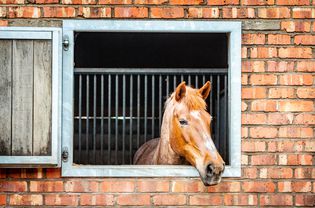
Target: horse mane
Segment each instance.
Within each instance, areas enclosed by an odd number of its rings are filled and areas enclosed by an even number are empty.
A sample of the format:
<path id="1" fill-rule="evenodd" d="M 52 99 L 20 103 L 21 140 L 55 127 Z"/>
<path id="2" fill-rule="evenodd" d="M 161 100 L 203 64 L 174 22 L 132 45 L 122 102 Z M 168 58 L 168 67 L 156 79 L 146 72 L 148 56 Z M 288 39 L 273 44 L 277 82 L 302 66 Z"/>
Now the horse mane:
<path id="1" fill-rule="evenodd" d="M 205 101 L 199 94 L 197 91 L 198 90 L 188 86 L 186 86 L 186 93 L 184 97 L 179 101 L 182 102 L 189 108 L 187 109 L 191 111 L 194 110 L 206 110 L 207 106 L 207 105 Z M 164 109 L 166 109 L 171 106 L 174 106 L 176 102 L 174 96 L 175 98 L 175 92 L 173 92 L 170 97 L 166 100 L 165 104 Z"/>

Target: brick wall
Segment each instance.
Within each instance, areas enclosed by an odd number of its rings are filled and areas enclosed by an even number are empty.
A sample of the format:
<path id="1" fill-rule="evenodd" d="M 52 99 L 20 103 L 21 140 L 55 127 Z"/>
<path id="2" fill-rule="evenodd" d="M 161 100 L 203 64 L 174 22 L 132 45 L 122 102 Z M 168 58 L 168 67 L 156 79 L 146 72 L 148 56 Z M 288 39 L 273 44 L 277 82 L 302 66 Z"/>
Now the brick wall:
<path id="1" fill-rule="evenodd" d="M 179 19 L 236 20 L 243 21 L 242 58 L 242 178 L 225 178 L 220 185 L 212 187 L 204 187 L 199 179 L 182 178 L 174 179 L 167 178 L 159 179 L 128 178 L 122 179 L 100 178 L 60 178 L 60 169 L 0 169 L 0 205 L 8 206 L 27 205 L 83 205 L 179 205 L 252 206 L 312 206 L 315 202 L 315 176 L 314 159 L 315 143 L 314 134 L 315 118 L 314 107 L 315 89 L 314 85 L 315 65 L 315 8 L 315 0 L 116 0 L 0 0 L 0 26 L 61 26 L 61 18 L 114 18 Z"/>

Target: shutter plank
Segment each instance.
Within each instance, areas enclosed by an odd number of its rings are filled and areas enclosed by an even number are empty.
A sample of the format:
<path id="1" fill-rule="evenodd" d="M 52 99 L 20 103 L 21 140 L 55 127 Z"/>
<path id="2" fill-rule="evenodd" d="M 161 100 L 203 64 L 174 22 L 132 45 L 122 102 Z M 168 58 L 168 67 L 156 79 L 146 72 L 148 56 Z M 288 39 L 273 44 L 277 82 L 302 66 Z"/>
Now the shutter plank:
<path id="1" fill-rule="evenodd" d="M 0 155 L 11 155 L 11 89 L 12 85 L 11 82 L 12 60 L 12 40 L 0 40 Z"/>
<path id="2" fill-rule="evenodd" d="M 52 112 L 51 101 L 52 92 L 51 85 L 52 65 L 51 60 L 51 41 L 43 40 L 35 40 L 34 43 L 34 114 L 33 143 L 33 155 L 51 155 L 51 110 Z"/>
<path id="3" fill-rule="evenodd" d="M 32 113 L 33 101 L 33 40 L 13 40 L 13 85 L 12 114 L 12 155 L 32 155 L 32 121 L 33 111 Z"/>

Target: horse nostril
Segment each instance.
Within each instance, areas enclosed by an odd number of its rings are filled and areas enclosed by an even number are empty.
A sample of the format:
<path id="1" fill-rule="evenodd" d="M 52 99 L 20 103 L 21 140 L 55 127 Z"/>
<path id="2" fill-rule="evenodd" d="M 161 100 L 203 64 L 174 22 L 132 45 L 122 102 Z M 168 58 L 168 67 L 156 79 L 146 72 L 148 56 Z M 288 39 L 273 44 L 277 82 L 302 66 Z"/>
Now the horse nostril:
<path id="1" fill-rule="evenodd" d="M 207 167 L 207 174 L 208 176 L 212 176 L 214 172 L 214 168 L 212 164 L 209 164 Z"/>

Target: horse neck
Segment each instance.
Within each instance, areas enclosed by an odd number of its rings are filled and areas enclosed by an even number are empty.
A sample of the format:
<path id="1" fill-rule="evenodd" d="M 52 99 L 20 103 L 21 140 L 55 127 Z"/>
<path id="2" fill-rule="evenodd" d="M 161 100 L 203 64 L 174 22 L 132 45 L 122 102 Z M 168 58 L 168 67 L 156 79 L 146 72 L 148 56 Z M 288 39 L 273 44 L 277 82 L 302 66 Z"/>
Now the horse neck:
<path id="1" fill-rule="evenodd" d="M 159 142 L 156 148 L 156 150 L 153 159 L 153 164 L 181 164 L 182 160 L 178 154 L 174 152 L 170 145 L 170 137 L 171 133 L 170 130 L 171 118 L 173 110 L 173 106 L 167 106 L 164 113 L 161 128 L 161 133 Z"/>

